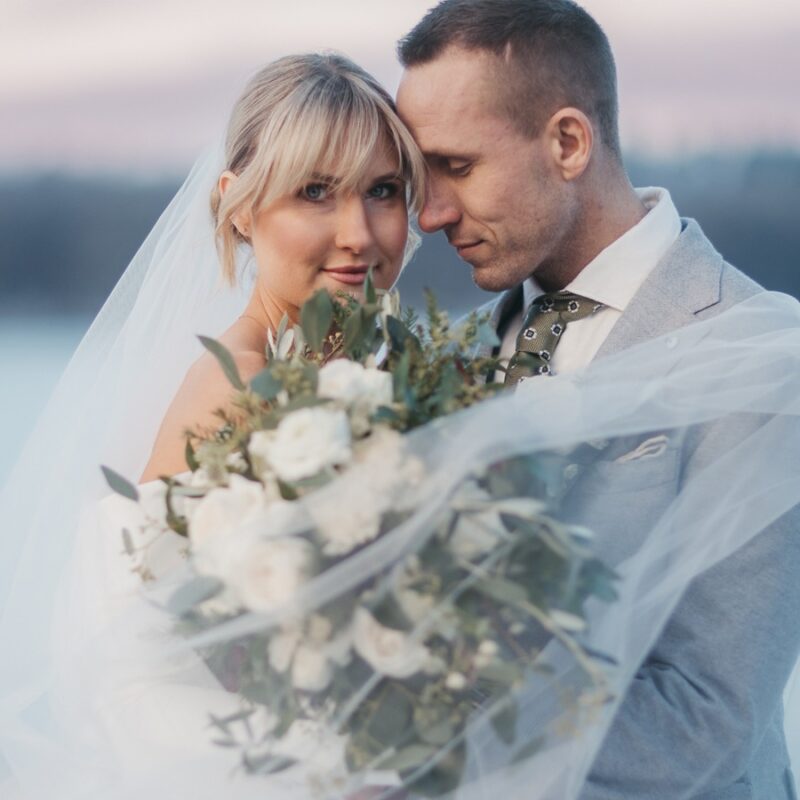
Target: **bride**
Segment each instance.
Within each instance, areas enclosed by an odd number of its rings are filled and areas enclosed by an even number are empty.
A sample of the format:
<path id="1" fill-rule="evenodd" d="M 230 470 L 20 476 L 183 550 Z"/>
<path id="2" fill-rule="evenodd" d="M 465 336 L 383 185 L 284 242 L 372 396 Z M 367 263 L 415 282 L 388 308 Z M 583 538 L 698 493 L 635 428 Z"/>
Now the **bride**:
<path id="1" fill-rule="evenodd" d="M 76 352 L 0 498 L 0 797 L 24 799 L 222 797 L 310 800 L 311 794 L 289 774 L 269 779 L 234 774 L 225 750 L 210 745 L 208 713 L 225 714 L 234 698 L 198 658 L 169 639 L 170 622 L 121 553 L 119 532 L 126 514 L 108 495 L 98 465 L 147 481 L 184 470 L 183 429 L 212 423 L 214 408 L 228 404 L 228 384 L 195 335 L 211 334 L 228 346 L 245 378 L 263 368 L 267 333 L 317 289 L 356 291 L 369 267 L 379 288 L 391 288 L 408 256 L 409 211 L 417 210 L 424 191 L 424 168 L 414 142 L 395 114 L 391 100 L 369 75 L 339 55 L 282 58 L 252 81 L 234 110 L 226 144 L 201 159 L 136 256 Z M 655 431 L 684 432 L 734 414 L 762 415 L 771 421 L 685 482 L 673 503 L 658 512 L 647 530 L 623 532 L 639 544 L 617 559 L 620 599 L 595 613 L 585 647 L 606 657 L 614 699 L 576 730 L 565 732 L 547 675 L 533 676 L 523 689 L 521 725 L 534 746 L 520 762 L 488 724 L 469 729 L 467 777 L 458 797 L 521 796 L 548 800 L 576 798 L 611 720 L 648 647 L 693 579 L 758 535 L 783 511 L 800 503 L 799 460 L 785 457 L 788 443 L 797 442 L 800 387 L 800 310 L 790 298 L 766 294 L 668 339 L 655 339 L 575 374 L 536 382 L 409 436 L 409 446 L 427 468 L 428 502 L 408 519 L 408 539 L 425 531 L 432 511 L 448 500 L 445 490 L 503 458 L 541 452 L 544 466 L 596 452 L 612 439 Z M 179 543 L 166 541 L 161 550 L 163 587 L 176 585 L 185 566 Z M 350 570 L 378 569 L 392 561 L 388 549 L 365 549 Z M 597 497 L 596 512 L 612 528 L 617 497 Z M 540 741 L 548 722 L 561 731 L 552 741 Z M 329 785 L 318 796 L 337 796 Z"/>
<path id="2" fill-rule="evenodd" d="M 276 331 L 284 314 L 296 322 L 300 306 L 319 288 L 358 295 L 370 268 L 377 289 L 392 288 L 405 261 L 409 229 L 408 206 L 415 208 L 422 195 L 423 166 L 417 146 L 397 116 L 390 97 L 367 73 L 340 56 L 292 56 L 273 63 L 256 75 L 234 107 L 226 138 L 225 167 L 210 197 L 224 276 L 232 284 L 236 279 L 236 245 L 248 246 L 256 262 L 256 279 L 243 314 L 217 339 L 230 350 L 245 381 L 259 372 L 266 364 L 264 355 L 268 330 Z M 185 470 L 183 431 L 188 427 L 214 424 L 213 412 L 227 401 L 231 387 L 211 354 L 205 354 L 191 366 L 162 424 L 141 481 Z"/>

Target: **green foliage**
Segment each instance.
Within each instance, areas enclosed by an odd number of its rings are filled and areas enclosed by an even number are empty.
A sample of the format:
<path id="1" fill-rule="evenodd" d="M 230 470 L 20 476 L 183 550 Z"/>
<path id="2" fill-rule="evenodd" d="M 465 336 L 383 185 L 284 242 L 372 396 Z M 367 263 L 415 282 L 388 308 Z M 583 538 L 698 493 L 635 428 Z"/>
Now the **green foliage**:
<path id="1" fill-rule="evenodd" d="M 108 485 L 114 492 L 137 503 L 139 499 L 139 493 L 135 486 L 125 478 L 106 466 L 102 466 L 101 469 Z"/>
<path id="2" fill-rule="evenodd" d="M 333 303 L 327 291 L 319 290 L 301 307 L 300 322 L 307 345 L 315 352 L 321 352 L 329 333 L 334 316 L 333 311 Z"/>
<path id="3" fill-rule="evenodd" d="M 245 387 L 232 354 L 217 340 L 203 336 L 198 337 L 203 345 L 217 360 L 226 376 L 233 387 L 240 391 L 244 391 Z"/>

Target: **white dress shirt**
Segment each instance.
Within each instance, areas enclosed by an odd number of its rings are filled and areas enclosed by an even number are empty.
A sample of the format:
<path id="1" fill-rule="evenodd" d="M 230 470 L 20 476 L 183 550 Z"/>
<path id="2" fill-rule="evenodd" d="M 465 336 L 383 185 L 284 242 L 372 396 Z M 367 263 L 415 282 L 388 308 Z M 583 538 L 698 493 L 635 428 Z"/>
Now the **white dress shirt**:
<path id="1" fill-rule="evenodd" d="M 575 371 L 589 364 L 646 278 L 679 236 L 681 229 L 681 222 L 668 190 L 654 187 L 635 190 L 649 212 L 638 223 L 596 256 L 563 291 L 575 293 L 605 306 L 589 317 L 569 323 L 559 342 L 550 364 L 552 374 Z M 507 360 L 514 354 L 524 315 L 533 300 L 544 292 L 532 276 L 523 283 L 523 309 L 510 322 L 503 337 L 499 358 Z M 494 379 L 502 382 L 505 373 L 498 372 Z"/>

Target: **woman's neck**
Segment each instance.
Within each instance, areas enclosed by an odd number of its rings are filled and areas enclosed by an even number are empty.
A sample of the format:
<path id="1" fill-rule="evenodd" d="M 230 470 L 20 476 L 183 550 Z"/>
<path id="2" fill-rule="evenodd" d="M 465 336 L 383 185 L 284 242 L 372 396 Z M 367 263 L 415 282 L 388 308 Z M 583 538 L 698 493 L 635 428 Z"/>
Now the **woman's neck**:
<path id="1" fill-rule="evenodd" d="M 241 316 L 247 318 L 260 325 L 264 330 L 266 335 L 267 329 L 276 332 L 285 314 L 288 314 L 290 321 L 295 322 L 299 316 L 299 310 L 293 307 L 288 307 L 286 303 L 275 298 L 263 288 L 256 286 L 246 308 Z"/>

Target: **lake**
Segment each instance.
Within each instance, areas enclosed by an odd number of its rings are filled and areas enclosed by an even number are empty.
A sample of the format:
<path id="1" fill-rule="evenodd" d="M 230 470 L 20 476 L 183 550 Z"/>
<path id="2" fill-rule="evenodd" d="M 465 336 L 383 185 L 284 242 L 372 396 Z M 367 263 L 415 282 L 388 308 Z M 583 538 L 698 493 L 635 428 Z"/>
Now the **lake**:
<path id="1" fill-rule="evenodd" d="M 91 321 L 82 317 L 30 317 L 2 315 L 0 319 L 0 374 L 3 378 L 0 393 L 0 413 L 5 423 L 3 446 L 0 450 L 0 487 L 4 484 L 10 469 L 63 370 Z"/>

